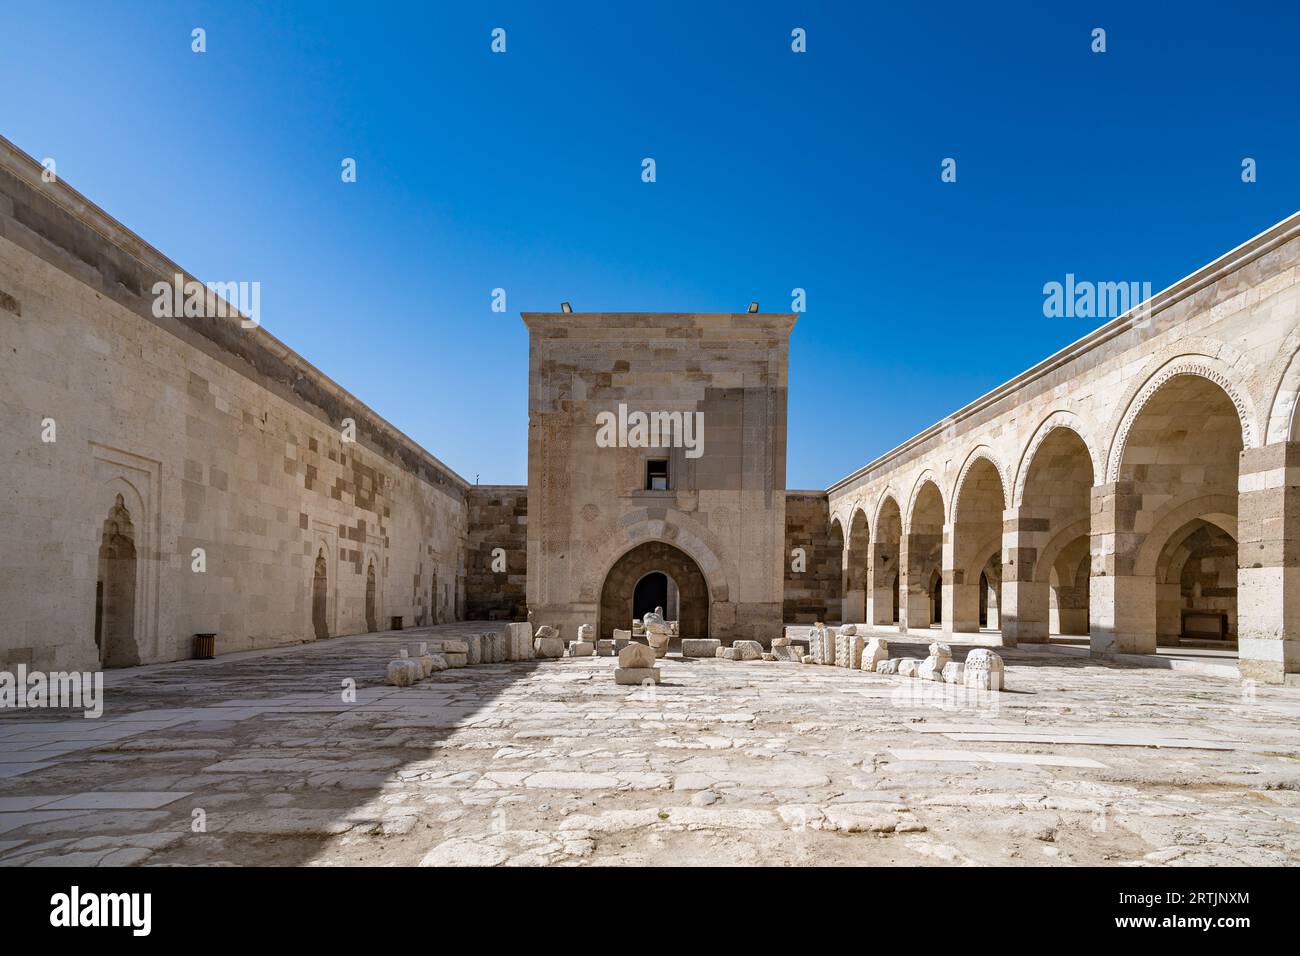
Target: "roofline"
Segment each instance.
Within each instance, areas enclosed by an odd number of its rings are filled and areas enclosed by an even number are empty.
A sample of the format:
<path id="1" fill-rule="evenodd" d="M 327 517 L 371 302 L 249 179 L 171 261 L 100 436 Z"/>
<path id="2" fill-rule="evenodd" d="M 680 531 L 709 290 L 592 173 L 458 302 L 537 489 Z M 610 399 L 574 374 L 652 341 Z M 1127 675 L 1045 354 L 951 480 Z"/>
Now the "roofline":
<path id="1" fill-rule="evenodd" d="M 826 494 L 832 494 L 907 452 L 951 426 L 974 415 L 1016 390 L 1053 372 L 1081 355 L 1129 330 L 1139 318 L 1144 322 L 1258 258 L 1300 236 L 1300 210 L 1279 222 L 1157 293 L 1149 299 L 1089 333 L 909 439 L 829 486 Z"/>
<path id="2" fill-rule="evenodd" d="M 52 202 L 96 233 L 107 242 L 138 261 L 147 270 L 157 270 L 161 267 L 171 274 L 181 274 L 185 280 L 202 281 L 186 270 L 59 177 L 52 183 L 41 180 L 42 164 L 4 136 L 0 134 L 0 165 L 31 186 L 36 187 Z M 337 391 L 346 402 L 365 412 L 377 423 L 391 431 L 394 436 L 428 458 L 442 471 L 459 484 L 461 492 L 472 486 L 466 479 L 276 337 L 259 324 L 248 331 L 269 351 Z"/>

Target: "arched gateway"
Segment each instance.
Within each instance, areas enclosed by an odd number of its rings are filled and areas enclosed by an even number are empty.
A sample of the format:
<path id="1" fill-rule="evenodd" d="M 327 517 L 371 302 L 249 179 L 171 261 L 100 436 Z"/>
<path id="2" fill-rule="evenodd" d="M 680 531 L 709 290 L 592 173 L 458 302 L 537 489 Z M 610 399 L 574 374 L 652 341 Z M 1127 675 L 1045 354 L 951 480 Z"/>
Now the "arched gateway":
<path id="1" fill-rule="evenodd" d="M 697 563 L 680 549 L 664 542 L 650 541 L 634 547 L 616 561 L 606 575 L 602 589 L 599 608 L 599 636 L 605 639 L 612 638 L 614 629 L 630 629 L 635 609 L 634 601 L 638 584 L 654 574 L 659 574 L 676 583 L 680 636 L 688 638 L 708 637 L 710 597 L 707 582 Z"/>

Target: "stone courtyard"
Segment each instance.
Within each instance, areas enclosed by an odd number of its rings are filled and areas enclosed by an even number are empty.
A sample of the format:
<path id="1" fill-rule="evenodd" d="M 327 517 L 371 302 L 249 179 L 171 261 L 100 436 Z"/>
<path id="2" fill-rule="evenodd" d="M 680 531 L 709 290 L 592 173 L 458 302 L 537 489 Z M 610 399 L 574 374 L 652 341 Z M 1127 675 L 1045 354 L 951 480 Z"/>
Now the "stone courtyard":
<path id="1" fill-rule="evenodd" d="M 841 668 L 784 662 L 662 658 L 659 687 L 618 687 L 611 678 L 616 659 L 600 656 L 487 664 L 441 671 L 408 688 L 384 685 L 385 664 L 402 649 L 424 640 L 460 639 L 500 625 L 460 623 L 225 655 L 216 660 L 154 664 L 109 673 L 102 719 L 9 710 L 0 716 L 0 865 L 261 864 L 347 865 L 854 864 L 917 866 L 942 864 L 1283 865 L 1300 862 L 1300 702 L 1292 689 L 1050 653 L 1030 645 L 997 649 L 1006 662 L 1006 691 L 967 699 L 944 685 Z M 894 657 L 924 658 L 930 635 L 884 630 Z M 341 699 L 347 680 L 356 681 L 355 704 Z M 953 641 L 956 660 L 972 648 Z"/>

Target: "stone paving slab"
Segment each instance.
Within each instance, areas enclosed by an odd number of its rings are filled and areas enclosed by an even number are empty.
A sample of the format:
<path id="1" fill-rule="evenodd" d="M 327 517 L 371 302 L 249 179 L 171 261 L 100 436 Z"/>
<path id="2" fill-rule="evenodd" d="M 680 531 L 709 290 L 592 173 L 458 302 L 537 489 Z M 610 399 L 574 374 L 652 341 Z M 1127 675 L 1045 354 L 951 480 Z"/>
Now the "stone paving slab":
<path id="1" fill-rule="evenodd" d="M 537 865 L 778 864 L 1293 865 L 1300 861 L 1300 689 L 1258 687 L 1252 696 L 1222 679 L 1004 649 L 1010 693 L 961 700 L 937 685 L 831 667 L 668 657 L 659 660 L 664 683 L 653 687 L 615 686 L 613 658 L 576 658 L 473 666 L 437 674 L 409 689 L 383 686 L 383 670 L 402 639 L 390 634 L 343 638 L 270 651 L 111 672 L 102 719 L 51 718 L 51 711 L 0 714 L 0 754 L 50 753 L 39 762 L 0 763 L 0 865 L 74 864 Z M 487 628 L 466 623 L 429 629 L 430 638 L 459 639 Z M 899 641 L 894 655 L 924 657 L 925 645 Z M 356 680 L 355 704 L 339 695 L 343 678 Z"/>

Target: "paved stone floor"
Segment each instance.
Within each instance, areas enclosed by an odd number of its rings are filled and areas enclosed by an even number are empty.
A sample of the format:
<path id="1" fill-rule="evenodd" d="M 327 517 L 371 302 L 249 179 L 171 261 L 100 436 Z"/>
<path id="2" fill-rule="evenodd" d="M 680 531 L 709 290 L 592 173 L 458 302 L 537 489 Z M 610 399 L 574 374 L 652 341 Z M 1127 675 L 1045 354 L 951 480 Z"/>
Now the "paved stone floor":
<path id="1" fill-rule="evenodd" d="M 609 657 L 490 665 L 445 671 L 407 690 L 382 685 L 384 664 L 422 636 L 408 630 L 110 673 L 105 716 L 95 721 L 36 710 L 0 713 L 0 865 L 99 864 L 628 864 L 1049 864 L 1295 864 L 1300 852 L 1300 688 L 1256 687 L 1253 696 L 1223 678 L 1112 665 L 1021 649 L 1005 649 L 1010 692 L 964 700 L 936 685 L 827 667 L 771 662 L 663 661 L 664 684 L 653 690 L 615 686 Z M 427 628 L 423 636 L 450 637 L 482 631 L 484 624 Z M 925 656 L 923 643 L 900 643 L 895 634 L 892 656 Z M 356 703 L 342 701 L 341 682 L 356 680 Z"/>

